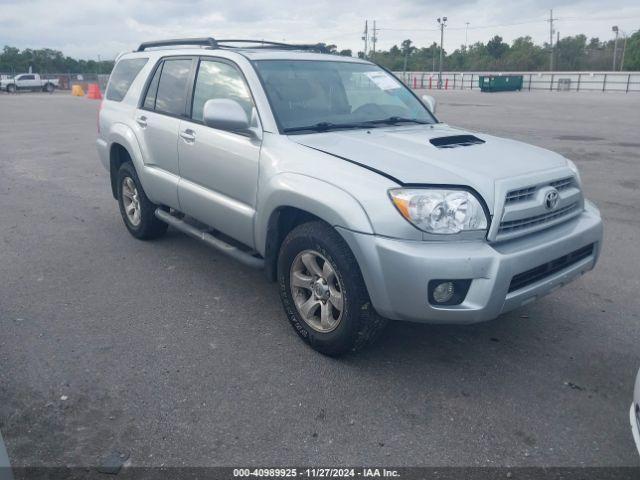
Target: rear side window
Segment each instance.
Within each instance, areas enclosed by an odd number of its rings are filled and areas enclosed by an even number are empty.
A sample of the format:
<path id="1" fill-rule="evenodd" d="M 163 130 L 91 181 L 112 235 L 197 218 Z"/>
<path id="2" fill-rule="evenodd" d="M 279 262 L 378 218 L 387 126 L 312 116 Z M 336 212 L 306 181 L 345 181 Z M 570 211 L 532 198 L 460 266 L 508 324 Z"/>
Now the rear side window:
<path id="1" fill-rule="evenodd" d="M 105 97 L 109 100 L 117 101 L 121 101 L 124 97 L 135 79 L 148 60 L 147 58 L 137 58 L 133 59 L 124 59 L 118 62 L 111 75 Z"/>
<path id="2" fill-rule="evenodd" d="M 153 78 L 149 85 L 143 106 L 142 108 L 149 110 L 155 110 L 156 98 L 160 76 L 162 71 L 162 63 L 156 70 Z"/>
<path id="3" fill-rule="evenodd" d="M 173 115 L 181 115 L 185 113 L 188 81 L 190 76 L 192 61 L 191 59 L 177 59 L 175 60 L 165 60 L 159 80 L 156 97 L 155 106 L 156 111 Z"/>

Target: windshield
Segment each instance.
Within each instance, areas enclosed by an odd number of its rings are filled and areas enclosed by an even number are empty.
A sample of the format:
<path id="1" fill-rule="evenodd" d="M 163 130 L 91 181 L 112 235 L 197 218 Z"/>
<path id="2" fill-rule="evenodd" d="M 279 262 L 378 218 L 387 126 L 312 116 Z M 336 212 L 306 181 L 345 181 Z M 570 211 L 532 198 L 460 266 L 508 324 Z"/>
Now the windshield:
<path id="1" fill-rule="evenodd" d="M 330 61 L 285 60 L 260 60 L 254 62 L 262 81 L 277 121 L 283 132 L 287 133 L 317 131 L 346 128 L 369 128 L 386 124 L 390 125 L 412 123 L 436 123 L 435 119 L 421 102 L 400 82 L 391 75 L 376 65 L 363 63 Z"/>

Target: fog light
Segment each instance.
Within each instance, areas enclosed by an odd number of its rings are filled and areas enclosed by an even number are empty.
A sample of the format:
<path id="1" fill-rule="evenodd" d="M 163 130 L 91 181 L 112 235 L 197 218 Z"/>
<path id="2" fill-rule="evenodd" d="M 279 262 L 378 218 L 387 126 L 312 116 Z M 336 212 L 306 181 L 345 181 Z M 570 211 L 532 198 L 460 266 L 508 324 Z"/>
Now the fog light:
<path id="1" fill-rule="evenodd" d="M 429 280 L 428 289 L 428 299 L 430 304 L 439 307 L 457 305 L 461 304 L 465 299 L 471 283 L 471 279 L 461 279 L 457 280 L 441 279 Z"/>
<path id="2" fill-rule="evenodd" d="M 433 291 L 433 299 L 438 303 L 445 303 L 449 301 L 453 297 L 455 290 L 453 282 L 449 281 L 450 282 L 443 282 L 438 284 Z"/>

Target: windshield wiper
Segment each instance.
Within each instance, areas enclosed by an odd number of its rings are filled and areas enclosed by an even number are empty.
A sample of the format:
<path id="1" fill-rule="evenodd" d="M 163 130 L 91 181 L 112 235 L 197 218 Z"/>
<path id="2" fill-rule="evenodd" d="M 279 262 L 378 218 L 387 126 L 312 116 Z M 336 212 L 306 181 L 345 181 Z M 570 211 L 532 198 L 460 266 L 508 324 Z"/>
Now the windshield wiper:
<path id="1" fill-rule="evenodd" d="M 376 124 L 388 124 L 407 123 L 430 124 L 431 122 L 421 120 L 414 118 L 409 118 L 396 116 L 392 116 L 385 119 L 375 120 L 370 121 L 367 123 Z"/>
<path id="2" fill-rule="evenodd" d="M 337 123 L 324 122 L 320 122 L 313 125 L 297 127 L 291 127 L 282 129 L 286 133 L 294 132 L 307 131 L 321 132 L 338 129 L 365 128 L 372 128 L 372 122 Z"/>

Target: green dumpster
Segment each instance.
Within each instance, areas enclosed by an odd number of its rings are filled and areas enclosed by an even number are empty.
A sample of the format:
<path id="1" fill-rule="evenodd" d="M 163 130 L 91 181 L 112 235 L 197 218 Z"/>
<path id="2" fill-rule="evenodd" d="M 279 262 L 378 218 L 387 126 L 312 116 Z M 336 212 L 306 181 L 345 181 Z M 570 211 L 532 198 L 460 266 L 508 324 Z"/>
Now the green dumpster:
<path id="1" fill-rule="evenodd" d="M 489 92 L 512 91 L 521 90 L 523 85 L 523 75 L 488 75 L 479 77 L 479 86 L 482 92 Z"/>

